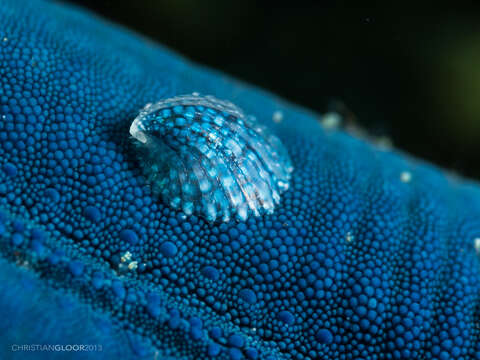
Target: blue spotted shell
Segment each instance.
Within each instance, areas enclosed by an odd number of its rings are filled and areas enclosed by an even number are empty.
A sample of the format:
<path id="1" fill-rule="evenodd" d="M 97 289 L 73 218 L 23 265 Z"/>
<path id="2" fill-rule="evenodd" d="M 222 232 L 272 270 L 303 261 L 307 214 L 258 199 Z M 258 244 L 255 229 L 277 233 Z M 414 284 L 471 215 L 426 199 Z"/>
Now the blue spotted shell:
<path id="1" fill-rule="evenodd" d="M 201 96 L 194 94 L 174 97 L 146 106 L 135 119 L 130 128 L 130 133 L 135 140 L 146 176 L 154 192 L 159 193 L 165 201 L 175 208 L 180 209 L 188 215 L 194 213 L 202 216 L 211 222 L 219 218 L 226 222 L 233 217 L 244 220 L 251 214 L 257 216 L 267 213 L 272 213 L 276 204 L 280 202 L 280 194 L 288 188 L 292 165 L 286 149 L 277 137 L 271 134 L 251 116 L 246 116 L 241 109 L 230 102 L 217 99 L 212 96 Z"/>

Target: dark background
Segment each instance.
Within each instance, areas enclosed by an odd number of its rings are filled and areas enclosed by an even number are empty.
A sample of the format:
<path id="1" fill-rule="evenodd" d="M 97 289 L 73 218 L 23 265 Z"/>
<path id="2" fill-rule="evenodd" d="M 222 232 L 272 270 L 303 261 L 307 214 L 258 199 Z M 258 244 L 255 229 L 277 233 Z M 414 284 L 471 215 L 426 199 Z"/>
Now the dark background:
<path id="1" fill-rule="evenodd" d="M 333 103 L 343 102 L 358 120 L 358 124 L 373 134 L 388 136 L 396 146 L 418 156 L 472 177 L 480 178 L 480 100 L 480 2 L 390 2 L 386 1 L 375 3 L 361 2 L 350 4 L 339 1 L 320 1 L 309 3 L 291 0 L 287 6 L 281 2 L 210 0 L 97 0 L 73 1 L 111 19 L 161 42 L 195 61 L 224 71 L 236 77 L 271 90 L 285 98 L 322 112 L 328 111 Z"/>

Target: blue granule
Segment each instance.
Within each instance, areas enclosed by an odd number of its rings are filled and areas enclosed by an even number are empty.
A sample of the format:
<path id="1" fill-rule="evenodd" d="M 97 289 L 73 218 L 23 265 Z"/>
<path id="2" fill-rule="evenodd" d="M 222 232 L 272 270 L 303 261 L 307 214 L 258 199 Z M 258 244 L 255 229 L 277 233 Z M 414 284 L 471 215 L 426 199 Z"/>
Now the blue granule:
<path id="1" fill-rule="evenodd" d="M 379 148 L 339 130 L 322 128 L 316 115 L 212 71 L 199 68 L 154 43 L 78 9 L 36 0 L 2 0 L 0 7 L 0 359 L 99 359 L 412 359 L 480 359 L 480 187 L 396 151 Z M 196 91 L 233 102 L 278 136 L 290 156 L 294 170 L 289 185 L 272 214 L 248 217 L 245 221 L 210 222 L 200 216 L 174 209 L 155 194 L 140 167 L 137 150 L 129 135 L 129 126 L 145 104 Z M 14 344 L 100 344 L 103 350 L 59 352 L 19 351 Z"/>

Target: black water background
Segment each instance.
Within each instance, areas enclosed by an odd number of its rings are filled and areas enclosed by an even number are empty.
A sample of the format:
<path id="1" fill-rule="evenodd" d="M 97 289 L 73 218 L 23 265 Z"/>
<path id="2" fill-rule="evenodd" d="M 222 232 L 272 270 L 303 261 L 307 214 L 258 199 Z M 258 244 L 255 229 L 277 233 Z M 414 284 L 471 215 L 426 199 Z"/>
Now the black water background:
<path id="1" fill-rule="evenodd" d="M 143 33 L 197 61 L 222 70 L 246 81 L 265 87 L 290 100 L 322 112 L 327 111 L 332 104 L 340 99 L 355 116 L 359 125 L 376 135 L 387 135 L 396 146 L 418 156 L 480 180 L 480 163 L 477 156 L 480 152 L 480 2 L 394 2 L 343 2 L 337 1 L 291 2 L 204 0 L 137 0 L 133 1 L 93 0 L 73 1 L 106 17 Z"/>

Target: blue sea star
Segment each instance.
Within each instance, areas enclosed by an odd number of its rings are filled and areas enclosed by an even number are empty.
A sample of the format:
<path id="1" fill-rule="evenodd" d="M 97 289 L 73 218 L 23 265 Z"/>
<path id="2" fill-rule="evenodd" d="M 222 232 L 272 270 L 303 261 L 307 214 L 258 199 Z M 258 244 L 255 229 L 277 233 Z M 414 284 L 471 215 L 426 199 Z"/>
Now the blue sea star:
<path id="1" fill-rule="evenodd" d="M 202 69 L 154 43 L 76 8 L 40 1 L 4 0 L 0 5 L 0 308 L 1 358 L 33 358 L 172 359 L 480 359 L 480 187 L 399 152 L 379 148 L 342 131 L 322 128 L 315 114 L 210 70 Z M 286 145 L 294 167 L 291 185 L 273 214 L 225 223 L 210 223 L 193 215 L 188 217 L 164 204 L 146 185 L 127 131 L 133 119 L 146 103 L 196 91 L 232 101 L 270 128 Z M 42 347 L 56 344 L 56 350 Z"/>

